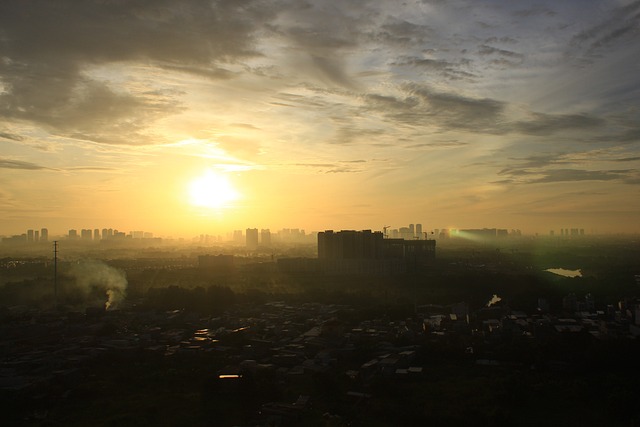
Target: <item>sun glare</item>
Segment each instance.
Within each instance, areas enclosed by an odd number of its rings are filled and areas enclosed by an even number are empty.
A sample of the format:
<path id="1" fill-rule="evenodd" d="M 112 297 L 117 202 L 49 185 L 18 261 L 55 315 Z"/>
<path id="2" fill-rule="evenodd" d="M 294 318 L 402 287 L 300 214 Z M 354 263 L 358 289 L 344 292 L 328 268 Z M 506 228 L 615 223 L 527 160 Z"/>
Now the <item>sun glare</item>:
<path id="1" fill-rule="evenodd" d="M 189 189 L 190 203 L 195 206 L 209 208 L 221 208 L 226 207 L 232 202 L 241 196 L 233 187 L 227 177 L 221 174 L 208 170 L 205 174 L 193 180 L 189 185 Z"/>

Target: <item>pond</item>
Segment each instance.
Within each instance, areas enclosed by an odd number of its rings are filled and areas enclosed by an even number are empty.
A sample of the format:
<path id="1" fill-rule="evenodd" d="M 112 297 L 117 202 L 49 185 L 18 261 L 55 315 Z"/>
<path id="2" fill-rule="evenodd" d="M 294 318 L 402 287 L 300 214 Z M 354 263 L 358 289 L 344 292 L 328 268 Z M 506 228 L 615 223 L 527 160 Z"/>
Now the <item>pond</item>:
<path id="1" fill-rule="evenodd" d="M 551 273 L 565 277 L 582 277 L 582 273 L 580 269 L 576 270 L 570 270 L 562 268 L 550 268 L 543 271 L 551 272 Z"/>

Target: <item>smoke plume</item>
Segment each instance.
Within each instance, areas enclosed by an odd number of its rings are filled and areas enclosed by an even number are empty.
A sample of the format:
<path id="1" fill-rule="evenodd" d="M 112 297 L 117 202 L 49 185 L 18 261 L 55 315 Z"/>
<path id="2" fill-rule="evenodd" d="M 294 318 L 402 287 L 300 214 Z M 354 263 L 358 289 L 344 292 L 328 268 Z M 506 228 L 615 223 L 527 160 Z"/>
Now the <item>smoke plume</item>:
<path id="1" fill-rule="evenodd" d="M 496 294 L 494 294 L 491 299 L 486 305 L 486 307 L 490 307 L 495 304 L 502 300 L 503 299 Z"/>
<path id="2" fill-rule="evenodd" d="M 106 298 L 104 305 L 107 310 L 116 308 L 126 295 L 126 289 L 128 283 L 124 272 L 108 265 L 101 261 L 95 260 L 80 260 L 70 268 L 70 273 L 75 279 L 75 284 L 76 290 L 89 299 L 96 296 L 102 295 L 101 299 Z"/>

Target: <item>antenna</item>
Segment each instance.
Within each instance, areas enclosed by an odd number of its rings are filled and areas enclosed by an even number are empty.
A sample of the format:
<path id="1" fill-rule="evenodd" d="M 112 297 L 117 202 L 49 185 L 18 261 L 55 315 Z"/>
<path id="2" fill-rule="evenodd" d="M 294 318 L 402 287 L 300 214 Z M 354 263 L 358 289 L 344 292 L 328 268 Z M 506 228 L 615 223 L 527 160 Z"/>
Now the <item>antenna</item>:
<path id="1" fill-rule="evenodd" d="M 58 306 L 58 295 L 57 276 L 57 261 L 58 245 L 58 241 L 54 241 L 54 291 L 55 303 L 56 309 Z"/>

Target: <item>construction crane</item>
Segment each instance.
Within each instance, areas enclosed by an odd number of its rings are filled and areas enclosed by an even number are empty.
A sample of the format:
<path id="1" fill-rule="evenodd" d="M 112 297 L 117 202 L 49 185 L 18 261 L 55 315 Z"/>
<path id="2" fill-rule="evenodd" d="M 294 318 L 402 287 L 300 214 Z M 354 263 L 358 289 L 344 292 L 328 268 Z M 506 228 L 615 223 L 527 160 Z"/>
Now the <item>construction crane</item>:
<path id="1" fill-rule="evenodd" d="M 383 226 L 383 232 L 384 238 L 387 238 L 388 237 L 387 232 L 388 228 L 390 228 L 390 226 Z"/>

